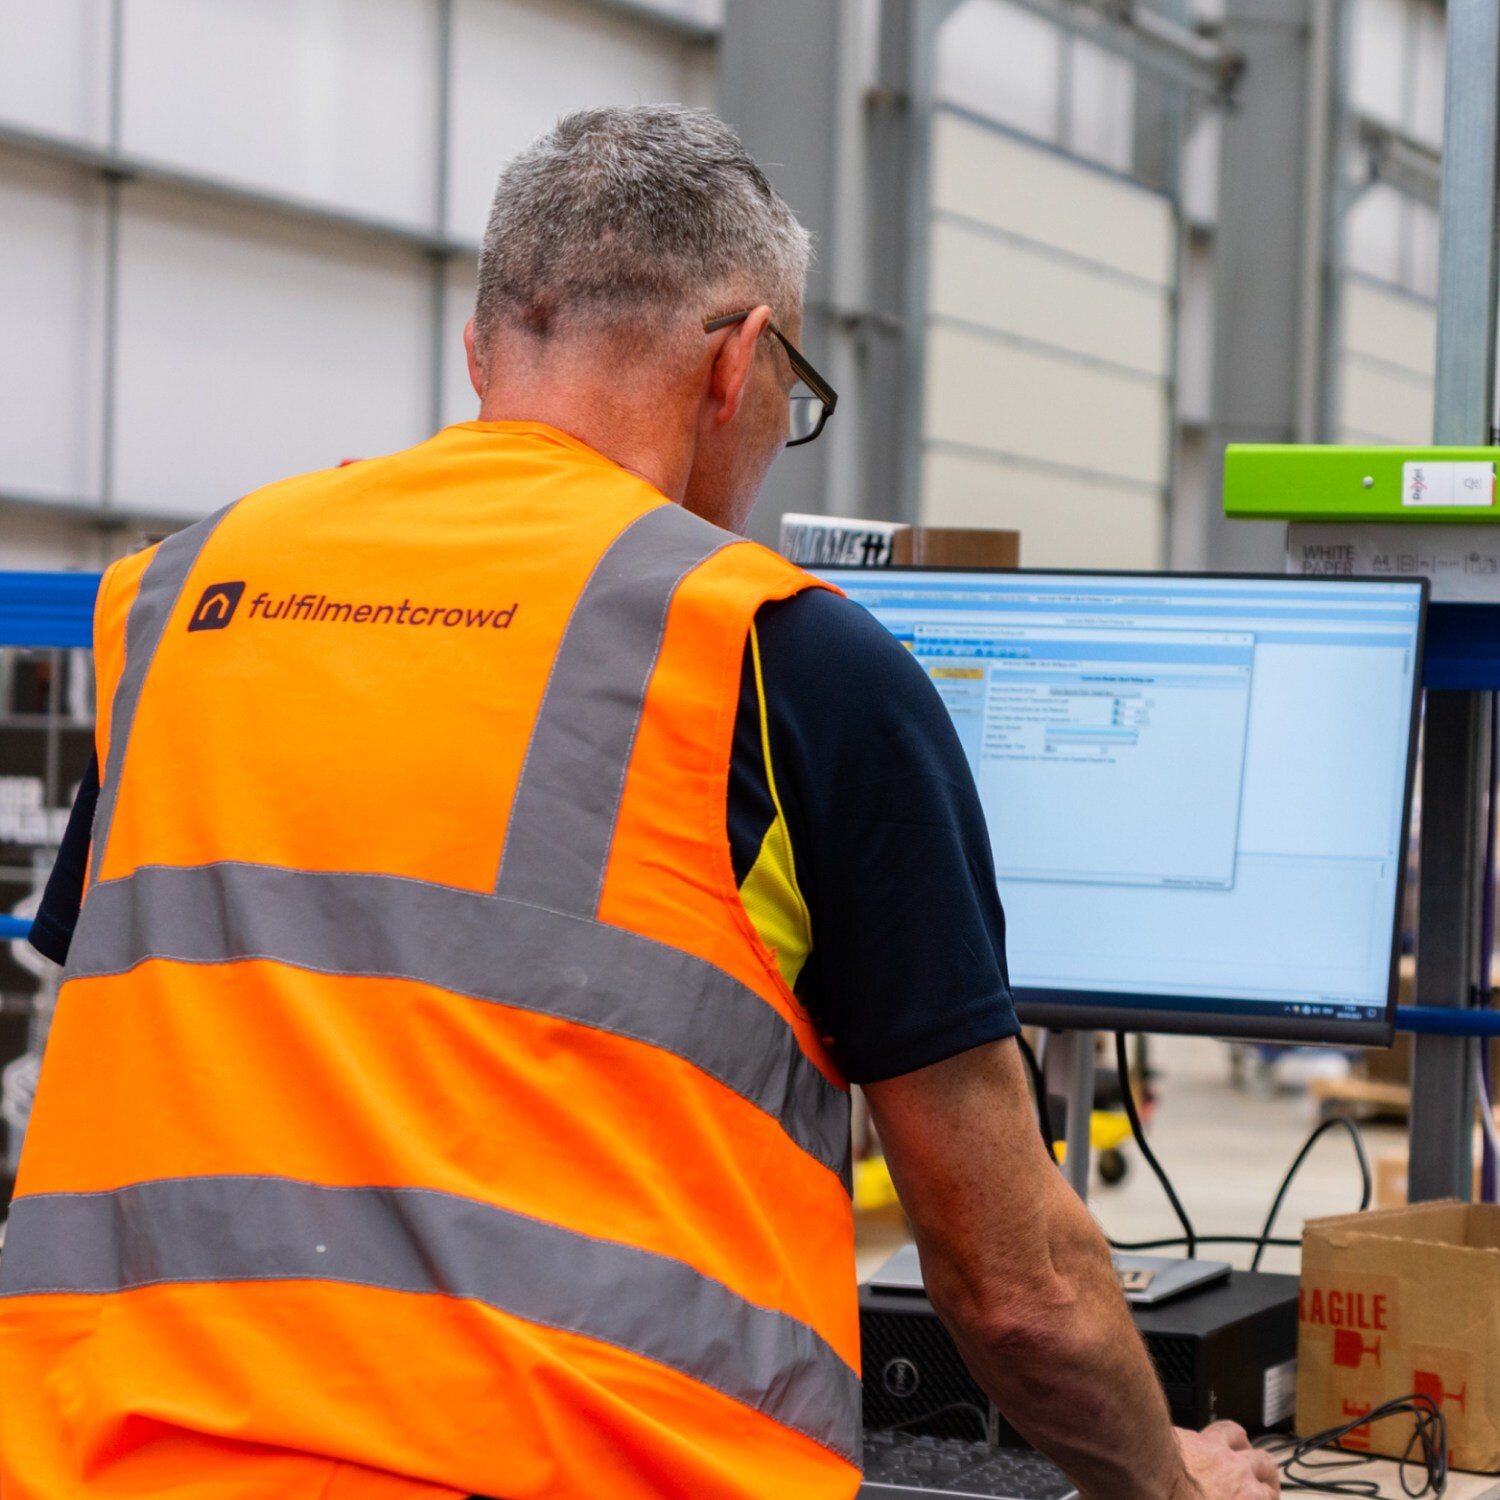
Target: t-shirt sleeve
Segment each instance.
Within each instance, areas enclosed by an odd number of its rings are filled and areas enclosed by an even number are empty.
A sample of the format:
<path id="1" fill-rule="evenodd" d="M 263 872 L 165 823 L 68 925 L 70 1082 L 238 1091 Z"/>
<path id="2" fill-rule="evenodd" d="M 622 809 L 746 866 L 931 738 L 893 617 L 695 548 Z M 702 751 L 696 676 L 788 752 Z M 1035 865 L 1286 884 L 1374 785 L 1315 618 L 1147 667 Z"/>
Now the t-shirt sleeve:
<path id="1" fill-rule="evenodd" d="M 910 1072 L 1019 1031 L 1010 995 L 1005 954 L 1005 926 L 988 834 L 973 777 L 948 713 L 922 667 L 863 607 L 822 589 L 762 607 L 756 622 L 765 688 L 772 766 L 796 861 L 797 879 L 811 916 L 812 952 L 798 979 L 798 991 L 850 1081 L 867 1084 Z"/>
<path id="2" fill-rule="evenodd" d="M 99 790 L 99 777 L 96 757 L 91 757 L 85 776 L 80 784 L 58 854 L 29 934 L 30 944 L 46 957 L 60 964 L 65 964 L 80 910 L 91 845 L 92 829 Z"/>

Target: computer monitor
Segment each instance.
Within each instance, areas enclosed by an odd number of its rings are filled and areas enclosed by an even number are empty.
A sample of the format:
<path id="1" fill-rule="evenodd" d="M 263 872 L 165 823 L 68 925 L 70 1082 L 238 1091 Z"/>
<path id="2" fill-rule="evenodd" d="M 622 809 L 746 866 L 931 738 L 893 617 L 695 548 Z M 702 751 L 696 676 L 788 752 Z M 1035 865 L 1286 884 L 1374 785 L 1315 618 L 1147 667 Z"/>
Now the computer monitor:
<path id="1" fill-rule="evenodd" d="M 823 569 L 823 574 L 876 616 L 921 662 L 946 704 L 977 781 L 1005 909 L 1010 976 L 1022 1020 L 1035 1024 L 1381 1045 L 1391 1042 L 1426 598 L 1425 581 L 1083 572 Z"/>

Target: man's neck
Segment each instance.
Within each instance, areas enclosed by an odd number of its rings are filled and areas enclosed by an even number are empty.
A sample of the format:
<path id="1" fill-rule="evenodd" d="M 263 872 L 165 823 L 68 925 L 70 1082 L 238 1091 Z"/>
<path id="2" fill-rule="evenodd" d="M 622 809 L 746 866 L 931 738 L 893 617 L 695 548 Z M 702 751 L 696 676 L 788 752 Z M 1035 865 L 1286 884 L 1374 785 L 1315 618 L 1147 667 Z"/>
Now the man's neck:
<path id="1" fill-rule="evenodd" d="M 566 433 L 656 488 L 677 504 L 685 498 L 693 458 L 689 444 L 673 439 L 673 425 L 663 411 L 614 396 L 596 399 L 581 398 L 578 389 L 559 388 L 547 382 L 496 381 L 487 388 L 479 415 L 480 420 L 544 423 Z"/>

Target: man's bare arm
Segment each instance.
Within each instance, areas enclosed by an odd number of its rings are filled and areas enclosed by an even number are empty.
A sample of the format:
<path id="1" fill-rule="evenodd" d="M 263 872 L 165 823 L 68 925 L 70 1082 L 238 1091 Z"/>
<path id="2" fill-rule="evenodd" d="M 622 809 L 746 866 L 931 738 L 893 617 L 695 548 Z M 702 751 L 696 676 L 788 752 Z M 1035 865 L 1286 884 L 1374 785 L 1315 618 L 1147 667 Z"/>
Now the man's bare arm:
<path id="1" fill-rule="evenodd" d="M 1147 1354 L 1120 1293 L 1104 1240 L 1084 1207 L 1049 1160 L 1040 1139 L 1017 1045 L 1007 1040 L 981 1047 L 930 1067 L 865 1089 L 891 1172 L 916 1237 L 929 1296 L 980 1384 L 1024 1436 L 1060 1464 L 1090 1500 L 1172 1500 L 1203 1495 L 1212 1500 L 1257 1500 L 1276 1493 L 1273 1465 L 1261 1455 L 1249 1456 L 1242 1432 L 1179 1441 Z"/>

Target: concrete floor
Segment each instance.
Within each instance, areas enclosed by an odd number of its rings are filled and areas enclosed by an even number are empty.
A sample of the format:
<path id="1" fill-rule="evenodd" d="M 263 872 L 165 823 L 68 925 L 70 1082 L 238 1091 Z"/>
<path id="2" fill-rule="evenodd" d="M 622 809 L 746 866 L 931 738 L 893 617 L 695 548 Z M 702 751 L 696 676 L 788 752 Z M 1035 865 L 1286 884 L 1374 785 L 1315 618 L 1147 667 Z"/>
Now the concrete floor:
<path id="1" fill-rule="evenodd" d="M 1254 1085 L 1239 1087 L 1232 1082 L 1228 1045 L 1198 1038 L 1157 1038 L 1151 1042 L 1159 1104 L 1147 1127 L 1150 1141 L 1199 1232 L 1258 1235 L 1278 1184 L 1319 1117 L 1305 1090 L 1281 1095 Z M 1359 1205 L 1360 1180 L 1351 1144 L 1340 1131 L 1321 1140 L 1290 1192 L 1275 1230 L 1279 1236 L 1298 1237 L 1305 1219 L 1355 1210 Z M 1132 1145 L 1125 1146 L 1130 1169 L 1123 1183 L 1105 1187 L 1095 1174 L 1089 1203 L 1106 1233 L 1119 1240 L 1143 1240 L 1181 1233 L 1161 1188 Z M 860 1226 L 859 1273 L 866 1278 L 907 1235 L 897 1215 Z M 1366 1126 L 1364 1135 L 1372 1162 L 1383 1153 L 1405 1149 L 1405 1129 L 1390 1126 Z M 1301 1252 L 1274 1248 L 1263 1259 L 1262 1270 L 1297 1272 Z M 1246 1266 L 1252 1251 L 1247 1247 L 1207 1247 L 1200 1254 Z"/>

